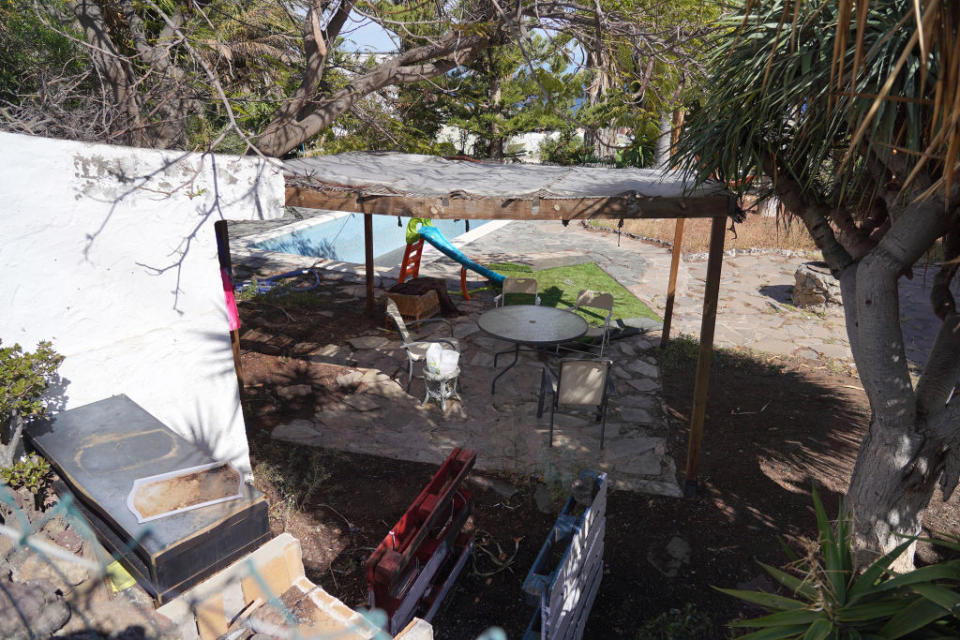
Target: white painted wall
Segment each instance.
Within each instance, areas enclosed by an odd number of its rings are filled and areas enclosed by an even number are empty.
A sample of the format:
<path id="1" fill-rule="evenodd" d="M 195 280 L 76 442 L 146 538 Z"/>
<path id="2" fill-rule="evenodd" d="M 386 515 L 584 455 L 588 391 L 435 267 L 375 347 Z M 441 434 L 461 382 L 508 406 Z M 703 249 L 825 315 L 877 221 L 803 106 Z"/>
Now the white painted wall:
<path id="1" fill-rule="evenodd" d="M 0 133 L 0 340 L 33 351 L 38 341 L 47 338 L 65 358 L 61 367 L 63 408 L 72 408 L 123 392 L 176 432 L 195 442 L 216 459 L 231 461 L 245 473 L 251 468 L 230 344 L 228 323 L 218 264 L 213 222 L 222 219 L 269 219 L 283 215 L 284 185 L 280 171 L 256 158 L 137 149 Z"/>

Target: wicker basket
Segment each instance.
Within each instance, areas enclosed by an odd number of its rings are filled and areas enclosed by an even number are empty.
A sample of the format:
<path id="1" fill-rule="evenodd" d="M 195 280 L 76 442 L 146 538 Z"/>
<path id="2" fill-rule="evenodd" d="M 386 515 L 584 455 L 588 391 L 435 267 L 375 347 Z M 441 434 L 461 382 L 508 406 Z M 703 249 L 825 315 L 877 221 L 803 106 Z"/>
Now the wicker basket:
<path id="1" fill-rule="evenodd" d="M 412 318 L 416 321 L 436 315 L 440 310 L 439 300 L 436 291 L 431 289 L 422 294 L 414 295 L 389 292 L 385 295 L 394 301 L 401 315 L 405 317 Z"/>

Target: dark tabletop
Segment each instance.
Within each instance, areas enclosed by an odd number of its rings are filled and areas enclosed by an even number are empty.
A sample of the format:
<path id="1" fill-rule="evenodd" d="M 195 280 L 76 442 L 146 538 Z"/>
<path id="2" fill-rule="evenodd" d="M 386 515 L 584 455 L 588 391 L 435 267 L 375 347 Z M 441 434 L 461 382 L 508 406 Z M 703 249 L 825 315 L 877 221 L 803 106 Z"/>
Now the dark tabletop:
<path id="1" fill-rule="evenodd" d="M 582 336 L 587 332 L 588 326 L 585 320 L 572 312 L 557 308 L 535 305 L 510 305 L 485 311 L 478 319 L 477 323 L 481 330 L 494 337 L 513 342 L 535 345 L 557 344 L 573 340 Z"/>

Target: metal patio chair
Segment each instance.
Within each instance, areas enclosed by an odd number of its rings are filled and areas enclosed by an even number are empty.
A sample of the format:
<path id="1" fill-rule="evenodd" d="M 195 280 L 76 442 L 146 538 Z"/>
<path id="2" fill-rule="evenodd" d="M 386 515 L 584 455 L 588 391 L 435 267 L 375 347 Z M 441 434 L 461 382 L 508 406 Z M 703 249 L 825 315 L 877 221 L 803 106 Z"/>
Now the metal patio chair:
<path id="1" fill-rule="evenodd" d="M 612 381 L 610 377 L 612 361 L 608 359 L 590 359 L 584 360 L 566 359 L 561 361 L 560 372 L 555 376 L 546 365 L 542 373 L 538 404 L 537 418 L 542 417 L 545 399 L 548 393 L 552 395 L 550 410 L 550 435 L 549 446 L 553 445 L 554 415 L 560 406 L 583 406 L 596 408 L 596 421 L 601 423 L 600 440 L 600 449 L 604 448 L 606 413 L 609 393 L 612 389 Z"/>
<path id="2" fill-rule="evenodd" d="M 614 303 L 614 298 L 612 294 L 603 292 L 598 292 L 590 290 L 581 290 L 578 295 L 576 303 L 573 310 L 576 311 L 584 307 L 592 309 L 598 309 L 606 311 L 603 327 L 598 327 L 590 326 L 585 336 L 593 338 L 600 338 L 600 346 L 599 357 L 603 358 L 604 350 L 609 343 L 610 327 Z"/>
<path id="3" fill-rule="evenodd" d="M 525 294 L 534 296 L 534 304 L 539 305 L 541 301 L 538 292 L 538 284 L 535 278 L 526 278 L 506 277 L 503 282 L 501 292 L 494 299 L 496 306 L 500 307 L 504 306 L 507 294 Z"/>
<path id="4" fill-rule="evenodd" d="M 386 313 L 393 321 L 400 335 L 403 346 L 408 358 L 408 381 L 405 389 L 409 392 L 413 377 L 414 363 L 425 360 L 427 349 L 434 343 L 443 343 L 460 353 L 460 346 L 458 340 L 452 336 L 452 325 L 444 318 L 432 318 L 416 321 L 421 325 L 433 322 L 442 322 L 450 329 L 451 337 L 447 338 L 437 338 L 430 340 L 417 340 L 412 337 L 394 301 L 388 298 L 386 304 Z"/>

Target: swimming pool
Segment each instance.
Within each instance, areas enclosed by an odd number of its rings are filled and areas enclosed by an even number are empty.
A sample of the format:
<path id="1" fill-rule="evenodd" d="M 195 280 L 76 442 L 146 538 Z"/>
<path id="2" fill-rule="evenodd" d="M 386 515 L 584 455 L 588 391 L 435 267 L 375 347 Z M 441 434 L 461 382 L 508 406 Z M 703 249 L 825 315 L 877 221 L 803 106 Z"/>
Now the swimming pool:
<path id="1" fill-rule="evenodd" d="M 342 213 L 308 226 L 298 223 L 295 230 L 257 242 L 252 245 L 256 249 L 307 256 L 352 263 L 363 263 L 365 259 L 363 214 L 351 213 Z M 410 217 L 400 217 L 398 226 L 397 216 L 373 215 L 374 262 L 378 265 L 394 265 L 400 262 L 406 244 L 405 233 Z M 449 240 L 490 222 L 486 220 L 434 220 L 433 223 Z"/>

